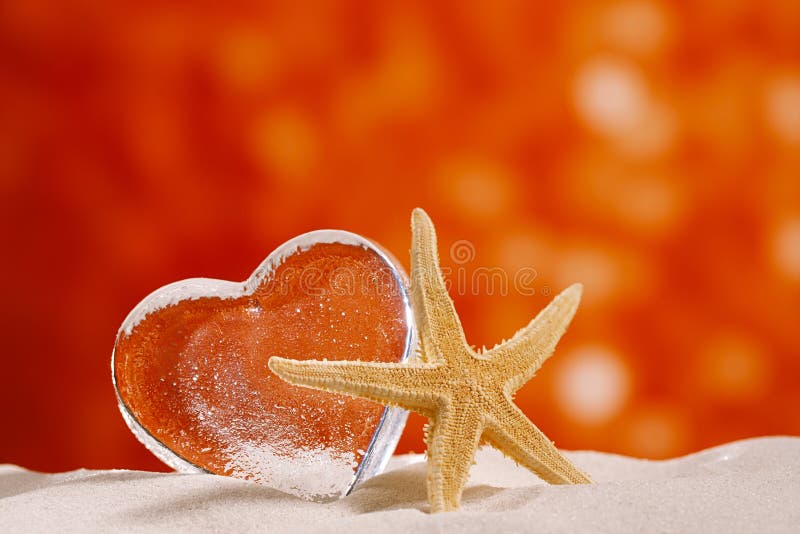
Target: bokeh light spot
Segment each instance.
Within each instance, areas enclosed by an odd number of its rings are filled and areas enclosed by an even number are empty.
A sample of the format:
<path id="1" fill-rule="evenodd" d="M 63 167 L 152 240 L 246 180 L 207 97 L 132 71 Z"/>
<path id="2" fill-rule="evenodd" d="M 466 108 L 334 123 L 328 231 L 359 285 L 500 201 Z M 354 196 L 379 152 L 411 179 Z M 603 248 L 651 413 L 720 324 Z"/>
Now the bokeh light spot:
<path id="1" fill-rule="evenodd" d="M 247 28 L 235 28 L 225 34 L 218 45 L 217 56 L 217 67 L 223 80 L 234 88 L 245 89 L 262 86 L 275 75 L 277 57 L 273 45 L 264 31 Z"/>
<path id="2" fill-rule="evenodd" d="M 302 114 L 290 109 L 272 110 L 256 120 L 252 132 L 252 144 L 255 160 L 269 176 L 278 173 L 278 178 L 291 181 L 304 178 L 313 167 L 316 161 L 317 151 L 317 140 L 311 124 Z"/>
<path id="3" fill-rule="evenodd" d="M 755 341 L 740 334 L 729 332 L 716 335 L 707 342 L 701 351 L 699 360 L 702 386 L 703 390 L 718 399 L 725 401 L 745 401 L 752 400 L 765 393 L 769 385 L 769 370 L 766 363 L 764 351 Z"/>
<path id="4" fill-rule="evenodd" d="M 648 91 L 642 76 L 635 67 L 621 59 L 610 57 L 602 57 L 588 61 L 579 69 L 574 82 L 574 99 L 579 115 L 589 127 L 598 133 L 611 136 L 617 136 L 628 132 L 641 122 L 648 109 Z"/>
<path id="5" fill-rule="evenodd" d="M 440 171 L 440 179 L 445 185 L 444 190 L 445 198 L 451 198 L 459 212 L 468 217 L 488 218 L 500 215 L 506 212 L 509 208 L 512 196 L 512 180 L 507 170 L 494 161 L 480 161 L 468 159 L 447 163 Z"/>
<path id="6" fill-rule="evenodd" d="M 415 19 L 415 15 L 397 13 L 397 16 L 389 17 L 377 55 L 358 72 L 342 81 L 335 107 L 336 121 L 346 134 L 358 137 L 369 134 L 374 127 L 398 122 L 413 121 L 431 110 L 439 100 L 443 86 L 441 68 L 437 48 L 426 25 Z"/>
<path id="7" fill-rule="evenodd" d="M 626 51 L 644 54 L 653 54 L 663 48 L 669 31 L 668 18 L 665 13 L 663 5 L 657 2 L 642 0 L 628 0 L 615 3 L 609 7 L 602 21 L 603 31 L 611 42 Z"/>
<path id="8" fill-rule="evenodd" d="M 627 179 L 620 194 L 615 203 L 620 215 L 628 224 L 632 224 L 649 231 L 651 235 L 665 233 L 674 225 L 680 213 L 681 197 L 675 180 L 653 173 Z"/>
<path id="9" fill-rule="evenodd" d="M 800 282 L 800 215 L 799 215 L 782 222 L 775 231 L 772 240 L 772 251 L 773 261 L 778 270 L 787 277 Z"/>
<path id="10" fill-rule="evenodd" d="M 633 271 L 633 266 L 628 264 L 617 254 L 613 250 L 592 244 L 587 243 L 574 245 L 567 248 L 560 253 L 556 261 L 558 268 L 554 275 L 558 286 L 564 287 L 577 281 L 583 282 L 584 287 L 583 304 L 588 305 L 605 304 L 609 299 L 619 296 L 623 291 L 623 286 L 629 283 L 635 283 L 638 278 Z"/>
<path id="11" fill-rule="evenodd" d="M 623 438 L 628 454 L 645 458 L 658 459 L 670 457 L 680 453 L 685 447 L 689 432 L 685 420 L 679 411 L 671 407 L 663 406 L 650 406 L 638 410 L 633 416 L 624 423 Z"/>
<path id="12" fill-rule="evenodd" d="M 643 235 L 651 238 L 669 234 L 681 220 L 685 214 L 687 201 L 686 190 L 675 170 L 653 165 L 625 165 L 605 154 L 596 154 L 576 158 L 571 177 L 571 186 L 576 192 L 580 192 L 581 208 L 586 214 L 593 214 L 603 222 L 614 221 L 627 233 Z"/>
<path id="13" fill-rule="evenodd" d="M 497 241 L 496 260 L 499 266 L 513 273 L 521 269 L 535 269 L 538 273 L 546 270 L 552 263 L 552 250 L 547 238 L 534 230 L 511 232 Z"/>
<path id="14" fill-rule="evenodd" d="M 791 144 L 800 144 L 800 74 L 793 74 L 774 79 L 768 84 L 765 94 L 765 112 L 767 124 L 784 141 Z"/>
<path id="15" fill-rule="evenodd" d="M 557 368 L 554 385 L 556 400 L 564 412 L 577 422 L 588 425 L 598 425 L 606 422 L 617 414 L 628 399 L 631 389 L 631 374 L 620 356 L 611 348 L 603 346 L 584 346 L 562 355 L 562 362 Z"/>
<path id="16" fill-rule="evenodd" d="M 645 110 L 638 123 L 617 140 L 617 144 L 624 153 L 634 158 L 643 159 L 650 158 L 664 154 L 674 146 L 678 128 L 674 110 L 665 103 L 651 102 Z"/>

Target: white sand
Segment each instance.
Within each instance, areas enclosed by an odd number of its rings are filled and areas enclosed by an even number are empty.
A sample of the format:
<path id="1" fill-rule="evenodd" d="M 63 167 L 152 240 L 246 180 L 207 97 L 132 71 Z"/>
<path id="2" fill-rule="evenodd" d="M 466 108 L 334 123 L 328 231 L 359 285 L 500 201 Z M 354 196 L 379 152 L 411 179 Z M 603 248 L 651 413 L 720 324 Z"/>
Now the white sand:
<path id="1" fill-rule="evenodd" d="M 0 466 L 0 532 L 115 530 L 132 531 L 223 531 L 380 533 L 387 532 L 485 532 L 524 531 L 553 532 L 800 532 L 800 438 L 771 437 L 741 441 L 670 461 L 654 462 L 592 452 L 566 453 L 597 482 L 586 486 L 549 486 L 489 448 L 480 451 L 459 512 L 431 515 L 426 513 L 425 466 L 421 456 L 395 457 L 386 472 L 364 484 L 347 498 L 325 504 L 309 502 L 249 482 L 210 475 L 169 474 L 127 471 L 78 471 L 52 475 L 36 473 L 13 466 Z"/>

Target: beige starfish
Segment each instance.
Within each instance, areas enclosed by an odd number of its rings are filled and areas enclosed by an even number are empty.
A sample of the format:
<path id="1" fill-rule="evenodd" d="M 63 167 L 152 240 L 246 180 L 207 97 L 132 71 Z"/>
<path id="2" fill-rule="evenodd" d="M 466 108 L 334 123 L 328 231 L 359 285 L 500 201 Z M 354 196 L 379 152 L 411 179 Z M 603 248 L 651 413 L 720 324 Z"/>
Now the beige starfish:
<path id="1" fill-rule="evenodd" d="M 507 341 L 486 352 L 477 352 L 467 342 L 453 304 L 447 292 L 438 261 L 435 230 L 427 214 L 416 208 L 412 215 L 412 303 L 421 336 L 421 357 L 410 362 L 397 364 L 351 361 L 297 361 L 276 357 L 270 358 L 269 367 L 274 373 L 290 383 L 364 398 L 417 412 L 430 419 L 426 437 L 428 464 L 428 496 L 432 513 L 459 509 L 460 500 L 477 447 L 483 442 L 490 444 L 549 483 L 560 484 L 590 483 L 590 479 L 559 452 L 554 445 L 523 413 L 512 401 L 513 395 L 538 369 L 552 353 L 576 311 L 581 296 L 581 285 L 575 284 L 556 297 L 533 321 Z"/>

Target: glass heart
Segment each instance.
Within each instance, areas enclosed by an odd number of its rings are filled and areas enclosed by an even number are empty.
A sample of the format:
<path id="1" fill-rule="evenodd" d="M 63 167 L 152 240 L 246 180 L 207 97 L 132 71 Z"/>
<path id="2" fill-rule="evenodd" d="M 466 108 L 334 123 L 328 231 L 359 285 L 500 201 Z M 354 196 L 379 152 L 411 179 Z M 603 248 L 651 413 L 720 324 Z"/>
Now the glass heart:
<path id="1" fill-rule="evenodd" d="M 406 360 L 415 350 L 415 330 L 407 292 L 407 278 L 400 265 L 388 254 L 364 237 L 344 231 L 320 230 L 299 236 L 278 247 L 243 284 L 209 279 L 190 279 L 170 284 L 149 295 L 131 311 L 119 330 L 112 358 L 112 375 L 122 416 L 138 439 L 161 460 L 180 472 L 207 472 L 247 479 L 308 498 L 346 495 L 356 484 L 380 472 L 392 454 L 406 420 L 407 412 L 359 399 L 290 386 L 268 371 L 267 361 L 273 354 L 296 359 L 340 359 L 394 362 Z"/>

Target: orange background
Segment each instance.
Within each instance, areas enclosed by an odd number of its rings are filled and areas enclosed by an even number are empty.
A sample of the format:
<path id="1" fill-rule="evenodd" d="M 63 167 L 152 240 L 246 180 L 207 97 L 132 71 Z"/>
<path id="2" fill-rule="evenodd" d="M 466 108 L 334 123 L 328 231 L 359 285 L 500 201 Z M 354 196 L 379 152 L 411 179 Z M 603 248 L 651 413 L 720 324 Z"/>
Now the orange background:
<path id="1" fill-rule="evenodd" d="M 525 266 L 536 268 L 535 296 L 467 291 L 453 294 L 471 343 L 492 345 L 526 323 L 556 292 L 575 280 L 585 283 L 584 303 L 555 355 L 516 398 L 521 407 L 558 445 L 653 457 L 671 456 L 751 435 L 800 433 L 800 4 L 794 0 L 672 3 L 646 0 L 549 5 L 530 2 L 350 2 L 276 7 L 266 2 L 198 2 L 189 7 L 146 2 L 53 2 L 25 0 L 0 5 L 0 183 L 3 251 L 0 392 L 0 460 L 46 471 L 85 467 L 164 469 L 131 435 L 118 412 L 110 380 L 109 359 L 117 328 L 129 310 L 148 292 L 170 281 L 196 276 L 241 280 L 278 244 L 301 232 L 330 226 L 372 236 L 408 264 L 410 209 L 422 205 L 438 224 L 443 265 L 452 268 L 498 267 L 512 273 Z M 422 450 L 422 419 L 413 417 L 397 451 Z M 460 239 L 470 240 L 476 256 L 466 263 L 454 263 L 448 248 Z"/>

